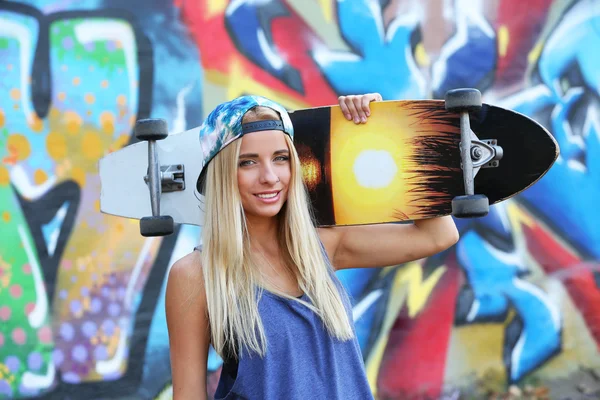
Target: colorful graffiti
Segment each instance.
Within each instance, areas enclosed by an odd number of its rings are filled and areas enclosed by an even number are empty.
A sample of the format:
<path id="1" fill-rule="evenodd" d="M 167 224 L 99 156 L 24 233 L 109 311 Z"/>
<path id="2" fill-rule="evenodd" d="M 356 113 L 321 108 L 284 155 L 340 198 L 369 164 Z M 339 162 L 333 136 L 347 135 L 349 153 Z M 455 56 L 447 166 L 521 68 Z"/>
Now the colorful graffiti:
<path id="1" fill-rule="evenodd" d="M 148 116 L 166 118 L 173 133 L 199 125 L 207 111 L 220 102 L 248 92 L 271 97 L 292 109 L 336 103 L 337 95 L 378 91 L 387 99 L 441 98 L 450 87 L 478 87 L 485 101 L 514 109 L 546 125 L 561 146 L 561 157 L 540 182 L 512 200 L 493 207 L 487 218 L 457 221 L 462 236 L 456 247 L 431 259 L 373 270 L 347 270 L 339 275 L 354 300 L 354 318 L 371 386 L 378 399 L 488 398 L 495 393 L 534 394 L 540 398 L 597 398 L 600 394 L 600 233 L 594 199 L 599 198 L 600 110 L 600 54 L 594 50 L 600 43 L 600 1 L 350 0 L 224 0 L 155 2 L 103 0 L 65 1 L 0 1 L 0 377 L 0 398 L 171 398 L 168 341 L 164 311 L 164 286 L 169 265 L 196 246 L 200 232 L 196 227 L 180 226 L 172 237 L 147 239 L 140 236 L 137 223 L 99 213 L 98 158 L 135 141 L 131 133 L 134 120 Z M 222 362 L 213 351 L 209 356 L 209 391 L 214 393 Z"/>

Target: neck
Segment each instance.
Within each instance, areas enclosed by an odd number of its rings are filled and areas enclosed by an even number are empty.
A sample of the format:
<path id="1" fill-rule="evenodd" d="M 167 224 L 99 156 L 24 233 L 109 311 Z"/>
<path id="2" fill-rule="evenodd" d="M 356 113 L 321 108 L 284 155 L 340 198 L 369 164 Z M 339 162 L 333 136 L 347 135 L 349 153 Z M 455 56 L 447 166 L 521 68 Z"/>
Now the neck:
<path id="1" fill-rule="evenodd" d="M 278 217 L 266 218 L 254 218 L 251 216 L 247 216 L 246 219 L 249 236 L 251 243 L 251 247 L 256 249 L 264 254 L 274 255 L 278 254 L 278 239 L 279 221 Z"/>

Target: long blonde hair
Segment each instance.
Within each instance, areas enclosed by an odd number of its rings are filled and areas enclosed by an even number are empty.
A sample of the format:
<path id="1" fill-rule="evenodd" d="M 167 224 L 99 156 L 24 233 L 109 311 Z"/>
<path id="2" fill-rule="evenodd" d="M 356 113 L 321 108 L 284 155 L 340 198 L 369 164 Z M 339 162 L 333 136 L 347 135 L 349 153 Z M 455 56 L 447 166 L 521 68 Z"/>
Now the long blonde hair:
<path id="1" fill-rule="evenodd" d="M 258 310 L 262 282 L 255 259 L 250 252 L 250 242 L 244 213 L 237 184 L 237 171 L 241 140 L 237 140 L 217 154 L 207 167 L 205 198 L 205 221 L 202 232 L 202 260 L 212 344 L 217 353 L 223 358 L 225 354 L 237 358 L 243 349 L 264 356 L 266 349 L 266 339 Z M 285 263 L 296 278 L 300 287 L 311 301 L 305 302 L 269 286 L 269 290 L 280 296 L 302 303 L 318 314 L 330 335 L 345 341 L 353 336 L 351 325 L 335 282 L 336 278 L 326 263 L 319 238 L 313 222 L 308 194 L 302 176 L 300 161 L 292 141 L 288 135 L 284 135 L 290 152 L 291 174 L 287 200 L 279 214 L 280 227 L 278 239 Z M 280 119 L 279 114 L 272 109 L 258 106 L 248 111 L 243 119 L 244 123 L 263 119 Z"/>

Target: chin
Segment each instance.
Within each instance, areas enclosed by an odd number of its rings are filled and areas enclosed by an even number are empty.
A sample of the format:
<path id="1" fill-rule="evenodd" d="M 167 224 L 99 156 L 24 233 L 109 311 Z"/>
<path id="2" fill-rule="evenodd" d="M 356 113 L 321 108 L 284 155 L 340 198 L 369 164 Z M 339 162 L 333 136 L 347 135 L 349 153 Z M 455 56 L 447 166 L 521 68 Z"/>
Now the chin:
<path id="1" fill-rule="evenodd" d="M 250 207 L 244 207 L 245 213 L 247 216 L 251 216 L 257 218 L 271 218 L 275 217 L 280 214 L 282 210 L 285 203 L 277 203 L 266 206 L 264 205 L 258 205 L 260 206 L 253 205 Z"/>
<path id="2" fill-rule="evenodd" d="M 282 209 L 282 205 L 280 205 L 276 207 L 269 207 L 267 210 L 266 208 L 256 209 L 252 212 L 255 216 L 265 218 L 271 218 L 276 216 L 280 213 Z"/>

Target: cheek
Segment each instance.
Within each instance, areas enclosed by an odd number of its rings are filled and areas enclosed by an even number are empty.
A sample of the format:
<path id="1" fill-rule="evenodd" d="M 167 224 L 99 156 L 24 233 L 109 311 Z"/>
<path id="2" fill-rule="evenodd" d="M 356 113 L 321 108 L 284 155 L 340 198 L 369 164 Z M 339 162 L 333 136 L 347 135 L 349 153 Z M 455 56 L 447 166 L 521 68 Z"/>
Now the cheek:
<path id="1" fill-rule="evenodd" d="M 238 186 L 239 190 L 242 195 L 251 185 L 252 178 L 248 172 L 243 170 L 238 170 L 237 176 L 238 182 Z"/>
<path id="2" fill-rule="evenodd" d="M 291 179 L 291 167 L 292 166 L 288 165 L 287 166 L 283 166 L 278 170 L 277 174 L 279 178 L 283 183 L 288 184 L 290 184 L 289 183 Z"/>

